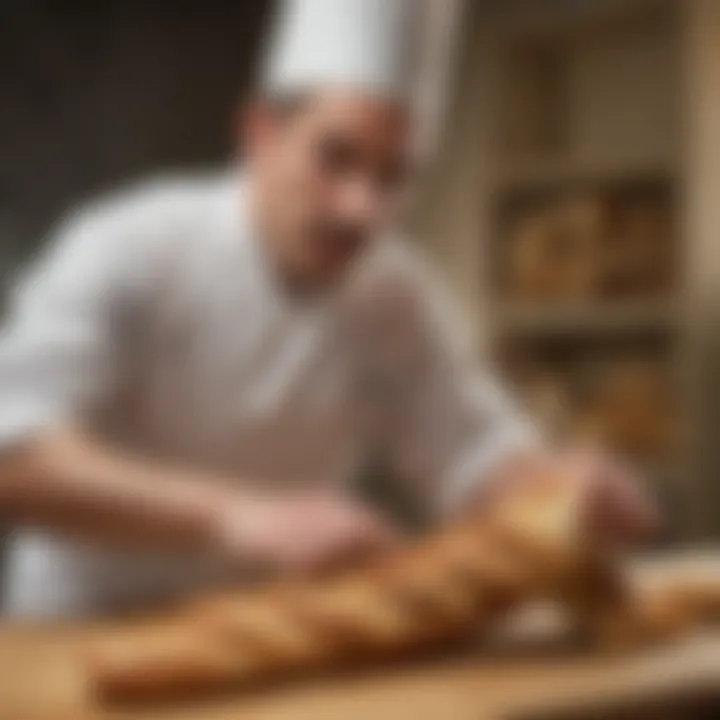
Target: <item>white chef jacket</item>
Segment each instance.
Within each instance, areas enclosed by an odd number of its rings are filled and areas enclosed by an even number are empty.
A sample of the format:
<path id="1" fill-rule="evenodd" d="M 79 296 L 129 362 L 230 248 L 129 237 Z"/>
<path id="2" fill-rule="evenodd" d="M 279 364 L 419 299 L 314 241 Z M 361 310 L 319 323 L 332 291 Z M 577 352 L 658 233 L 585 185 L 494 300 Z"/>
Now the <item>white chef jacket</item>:
<path id="1" fill-rule="evenodd" d="M 378 440 L 418 498 L 438 514 L 451 511 L 502 458 L 534 441 L 534 433 L 490 377 L 477 373 L 460 343 L 431 274 L 413 251 L 395 239 L 378 237 L 344 285 L 321 299 L 294 303 L 277 285 L 247 213 L 248 181 L 235 171 L 200 177 L 169 178 L 126 191 L 72 214 L 20 285 L 0 338 L 0 450 L 58 425 L 84 426 L 121 449 L 222 472 L 267 487 L 342 488 L 371 443 Z M 189 555 L 119 552 L 38 531 L 16 530 L 9 543 L 4 610 L 10 614 L 36 617 L 86 615 L 122 609 L 177 594 L 227 576 L 216 559 Z"/>

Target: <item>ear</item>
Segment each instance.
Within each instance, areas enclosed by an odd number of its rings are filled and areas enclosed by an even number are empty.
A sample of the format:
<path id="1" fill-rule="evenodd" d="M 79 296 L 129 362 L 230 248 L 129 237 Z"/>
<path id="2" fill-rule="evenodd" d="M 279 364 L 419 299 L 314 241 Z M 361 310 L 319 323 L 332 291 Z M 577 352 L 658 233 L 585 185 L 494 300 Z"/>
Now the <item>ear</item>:
<path id="1" fill-rule="evenodd" d="M 251 158 L 263 153 L 274 141 L 277 136 L 280 119 L 269 104 L 261 100 L 255 100 L 242 107 L 238 114 L 238 139 L 246 156 Z"/>

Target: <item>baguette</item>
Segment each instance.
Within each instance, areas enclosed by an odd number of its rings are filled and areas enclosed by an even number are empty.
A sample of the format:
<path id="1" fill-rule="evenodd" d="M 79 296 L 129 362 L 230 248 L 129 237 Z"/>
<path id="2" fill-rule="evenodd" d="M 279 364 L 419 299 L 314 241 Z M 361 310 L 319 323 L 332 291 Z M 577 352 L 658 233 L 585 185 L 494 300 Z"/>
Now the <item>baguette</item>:
<path id="1" fill-rule="evenodd" d="M 251 686 L 294 675 L 385 659 L 465 638 L 487 627 L 518 604 L 541 597 L 561 600 L 609 647 L 632 638 L 635 643 L 685 628 L 691 620 L 720 614 L 720 583 L 685 583 L 659 590 L 651 597 L 636 594 L 612 560 L 577 523 L 576 495 L 571 483 L 550 478 L 495 501 L 480 516 L 450 528 L 377 563 L 324 578 L 275 585 L 257 590 L 224 594 L 191 603 L 172 617 L 100 634 L 90 649 L 89 667 L 92 689 L 104 701 L 172 700 L 226 686 Z"/>
<path id="2" fill-rule="evenodd" d="M 173 698 L 218 686 L 252 684 L 279 677 L 415 651 L 468 635 L 524 600 L 550 593 L 583 565 L 586 547 L 576 530 L 572 495 L 562 483 L 548 478 L 516 497 L 494 503 L 492 511 L 435 535 L 369 567 L 357 568 L 331 577 L 277 585 L 255 591 L 231 593 L 195 602 L 165 621 L 148 623 L 103 634 L 90 650 L 90 676 L 94 690 L 105 699 Z"/>

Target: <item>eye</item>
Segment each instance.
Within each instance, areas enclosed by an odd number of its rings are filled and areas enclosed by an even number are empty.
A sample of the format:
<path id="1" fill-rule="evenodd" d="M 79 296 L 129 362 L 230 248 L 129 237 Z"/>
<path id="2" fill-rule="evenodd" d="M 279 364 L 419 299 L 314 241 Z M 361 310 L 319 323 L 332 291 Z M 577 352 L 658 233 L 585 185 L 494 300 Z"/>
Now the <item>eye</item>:
<path id="1" fill-rule="evenodd" d="M 317 146 L 317 153 L 319 161 L 325 171 L 336 175 L 345 174 L 353 170 L 358 162 L 358 154 L 350 143 L 341 138 L 329 136 L 321 139 Z"/>
<path id="2" fill-rule="evenodd" d="M 377 182 L 379 187 L 384 190 L 391 191 L 398 189 L 403 184 L 409 173 L 409 169 L 407 163 L 402 160 L 398 160 L 385 164 L 380 170 L 377 177 Z"/>

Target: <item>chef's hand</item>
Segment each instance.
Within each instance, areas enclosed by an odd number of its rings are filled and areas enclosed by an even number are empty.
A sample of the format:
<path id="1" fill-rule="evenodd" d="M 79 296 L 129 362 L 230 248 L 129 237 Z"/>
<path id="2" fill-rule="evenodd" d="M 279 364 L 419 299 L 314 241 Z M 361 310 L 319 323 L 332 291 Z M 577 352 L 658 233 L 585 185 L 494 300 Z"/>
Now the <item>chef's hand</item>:
<path id="1" fill-rule="evenodd" d="M 256 496 L 239 498 L 236 502 L 228 502 L 216 512 L 214 535 L 223 552 L 240 561 L 262 569 L 294 574 L 316 573 L 361 560 L 369 556 L 392 548 L 400 538 L 389 523 L 362 506 L 332 495 L 315 493 L 289 496 Z"/>
<path id="2" fill-rule="evenodd" d="M 640 476 L 619 460 L 599 451 L 582 449 L 554 453 L 529 455 L 511 462 L 492 479 L 483 500 L 487 501 L 499 493 L 520 491 L 523 484 L 530 483 L 551 473 L 567 478 L 568 482 L 577 483 L 578 499 L 578 510 L 584 525 L 609 542 L 624 545 L 646 540 L 658 531 L 661 524 L 659 512 L 654 499 Z"/>
<path id="3" fill-rule="evenodd" d="M 610 456 L 591 452 L 574 452 L 558 459 L 567 468 L 570 475 L 576 477 L 583 490 L 581 510 L 588 526 L 607 539 L 624 544 L 645 541 L 658 532 L 661 526 L 661 519 L 658 506 L 644 479 L 621 461 Z"/>

